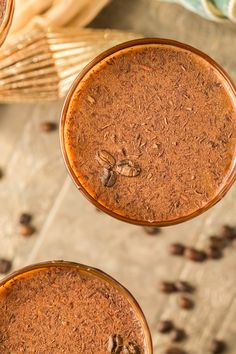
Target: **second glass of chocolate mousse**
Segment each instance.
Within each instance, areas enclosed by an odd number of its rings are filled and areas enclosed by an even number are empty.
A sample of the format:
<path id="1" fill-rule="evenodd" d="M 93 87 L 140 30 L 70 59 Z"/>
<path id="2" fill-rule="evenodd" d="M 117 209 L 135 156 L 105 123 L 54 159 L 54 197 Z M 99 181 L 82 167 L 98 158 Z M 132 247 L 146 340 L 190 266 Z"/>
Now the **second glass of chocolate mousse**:
<path id="1" fill-rule="evenodd" d="M 39 263 L 19 270 L 0 281 L 0 309 L 1 313 L 0 330 L 0 353 L 24 353 L 57 354 L 61 353 L 78 354 L 153 354 L 151 335 L 145 318 L 139 305 L 130 293 L 113 278 L 99 270 L 77 263 L 58 261 Z"/>
<path id="2" fill-rule="evenodd" d="M 235 180 L 236 172 L 236 91 L 227 74 L 209 57 L 196 49 L 175 41 L 151 38 L 127 42 L 110 49 L 93 60 L 80 74 L 74 83 L 69 93 L 64 106 L 61 123 L 61 142 L 66 165 L 76 185 L 96 207 L 121 220 L 141 225 L 165 226 L 182 222 L 198 215 L 212 206 L 223 197 Z"/>

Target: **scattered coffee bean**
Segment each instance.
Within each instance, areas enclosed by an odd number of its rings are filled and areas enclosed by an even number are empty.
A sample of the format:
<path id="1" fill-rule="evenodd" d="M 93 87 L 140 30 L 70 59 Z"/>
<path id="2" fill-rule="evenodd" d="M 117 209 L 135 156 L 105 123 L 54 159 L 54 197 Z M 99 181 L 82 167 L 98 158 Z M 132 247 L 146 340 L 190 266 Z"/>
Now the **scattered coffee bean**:
<path id="1" fill-rule="evenodd" d="M 117 177 L 115 172 L 111 170 L 109 170 L 105 168 L 104 169 L 103 174 L 101 178 L 102 184 L 106 187 L 111 187 L 115 184 Z"/>
<path id="2" fill-rule="evenodd" d="M 206 260 L 207 256 L 205 252 L 203 251 L 198 250 L 190 247 L 187 247 L 184 252 L 184 257 L 195 262 L 202 262 Z"/>
<path id="3" fill-rule="evenodd" d="M 35 231 L 34 227 L 33 227 L 29 225 L 21 225 L 19 228 L 19 233 L 21 236 L 28 237 L 32 235 Z"/>
<path id="4" fill-rule="evenodd" d="M 209 346 L 209 352 L 213 354 L 220 354 L 224 352 L 226 348 L 226 346 L 224 342 L 219 340 L 214 339 L 214 341 L 213 339 Z"/>
<path id="5" fill-rule="evenodd" d="M 95 158 L 101 166 L 107 169 L 111 169 L 115 165 L 116 161 L 114 157 L 109 153 L 105 150 L 102 150 L 97 152 Z"/>
<path id="6" fill-rule="evenodd" d="M 159 288 L 161 292 L 169 294 L 170 293 L 176 292 L 176 288 L 174 283 L 172 282 L 162 281 L 160 284 Z"/>
<path id="7" fill-rule="evenodd" d="M 186 353 L 183 349 L 175 347 L 172 347 L 168 348 L 165 352 L 165 354 L 186 354 Z"/>
<path id="8" fill-rule="evenodd" d="M 118 162 L 116 168 L 116 172 L 121 175 L 128 177 L 135 177 L 139 175 L 141 171 L 141 169 L 139 165 L 137 163 L 130 160 L 123 160 Z"/>
<path id="9" fill-rule="evenodd" d="M 116 354 L 120 353 L 121 350 L 123 345 L 123 340 L 121 336 L 116 334 L 112 335 L 111 335 L 108 340 L 108 344 L 107 348 L 108 352 L 112 354 Z"/>
<path id="10" fill-rule="evenodd" d="M 144 231 L 148 234 L 151 235 L 155 235 L 160 233 L 161 232 L 160 228 L 156 227 L 148 226 L 143 226 Z"/>
<path id="11" fill-rule="evenodd" d="M 45 121 L 46 122 L 42 122 L 40 126 L 42 131 L 45 132 L 51 132 L 56 130 L 57 128 L 57 124 L 55 122 Z"/>
<path id="12" fill-rule="evenodd" d="M 189 283 L 185 281 L 184 281 L 179 280 L 175 282 L 175 286 L 177 290 L 177 291 L 181 292 L 190 293 L 194 291 L 194 287 Z"/>
<path id="13" fill-rule="evenodd" d="M 173 243 L 172 245 L 171 243 L 169 250 L 170 254 L 174 255 L 178 255 L 179 256 L 183 255 L 185 250 L 185 246 L 183 244 L 179 243 Z"/>
<path id="14" fill-rule="evenodd" d="M 193 308 L 194 306 L 194 305 L 193 301 L 189 298 L 188 297 L 181 295 L 183 296 L 179 296 L 177 300 L 179 307 L 183 309 L 189 310 Z"/>
<path id="15" fill-rule="evenodd" d="M 3 172 L 1 168 L 0 170 L 0 179 L 4 178 L 3 177 Z"/>
<path id="16" fill-rule="evenodd" d="M 210 247 L 214 247 L 220 249 L 222 249 L 227 246 L 227 244 L 226 240 L 222 237 L 218 236 L 210 236 L 209 239 L 209 245 Z"/>
<path id="17" fill-rule="evenodd" d="M 158 325 L 157 327 L 157 331 L 161 333 L 167 333 L 171 331 L 174 327 L 173 323 L 171 321 L 167 320 L 161 320 Z"/>
<path id="18" fill-rule="evenodd" d="M 218 259 L 222 258 L 222 250 L 216 247 L 210 246 L 209 246 L 206 251 L 208 257 L 212 259 Z"/>
<path id="19" fill-rule="evenodd" d="M 185 339 L 186 335 L 185 331 L 181 329 L 173 329 L 170 334 L 170 338 L 172 342 L 179 342 Z"/>
<path id="20" fill-rule="evenodd" d="M 229 242 L 233 241 L 236 237 L 236 232 L 235 228 L 232 227 L 228 225 L 223 225 L 221 229 L 221 235 L 225 240 Z"/>
<path id="21" fill-rule="evenodd" d="M 22 213 L 19 218 L 19 223 L 22 225 L 27 225 L 31 222 L 32 218 L 32 215 L 31 215 L 27 213 Z"/>
<path id="22" fill-rule="evenodd" d="M 9 260 L 2 258 L 0 258 L 0 272 L 1 274 L 5 274 L 9 272 L 10 271 L 12 266 L 12 262 Z"/>

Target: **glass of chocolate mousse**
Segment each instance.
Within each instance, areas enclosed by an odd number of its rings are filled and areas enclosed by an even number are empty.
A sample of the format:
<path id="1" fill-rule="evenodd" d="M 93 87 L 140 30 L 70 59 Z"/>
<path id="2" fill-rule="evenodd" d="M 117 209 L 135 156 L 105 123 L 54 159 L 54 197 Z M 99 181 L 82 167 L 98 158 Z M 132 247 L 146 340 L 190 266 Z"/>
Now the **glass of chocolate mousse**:
<path id="1" fill-rule="evenodd" d="M 14 0 L 0 0 L 0 47 L 5 40 L 12 22 L 14 10 Z"/>
<path id="2" fill-rule="evenodd" d="M 61 144 L 66 165 L 71 176 L 77 186 L 94 205 L 110 215 L 124 221 L 145 226 L 165 226 L 182 222 L 197 216 L 211 207 L 223 197 L 235 181 L 236 173 L 236 90 L 229 77 L 217 63 L 205 54 L 190 46 L 172 40 L 151 38 L 130 41 L 111 48 L 94 59 L 77 77 L 66 99 L 61 118 Z"/>
<path id="3" fill-rule="evenodd" d="M 0 282 L 0 308 L 1 312 L 0 327 L 0 353 L 36 353 L 105 354 L 153 354 L 150 331 L 142 311 L 133 296 L 121 285 L 115 280 L 101 271 L 81 264 L 59 261 L 41 263 L 24 268 L 10 275 Z"/>

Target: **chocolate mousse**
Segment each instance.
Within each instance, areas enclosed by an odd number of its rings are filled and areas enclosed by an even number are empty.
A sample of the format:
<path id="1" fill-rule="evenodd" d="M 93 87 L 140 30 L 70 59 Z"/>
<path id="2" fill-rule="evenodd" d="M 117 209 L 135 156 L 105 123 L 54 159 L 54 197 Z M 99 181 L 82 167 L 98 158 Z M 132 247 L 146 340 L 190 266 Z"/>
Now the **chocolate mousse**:
<path id="1" fill-rule="evenodd" d="M 0 287 L 0 310 L 1 314 L 0 325 L 0 353 L 38 353 L 42 354 L 55 353 L 97 354 L 116 353 L 137 354 L 152 353 L 147 348 L 143 316 L 138 306 L 130 301 L 130 294 L 109 277 L 100 276 L 89 269 L 83 269 L 75 267 L 69 267 L 49 266 L 25 272 L 15 277 Z"/>
<path id="2" fill-rule="evenodd" d="M 205 210 L 221 198 L 235 178 L 236 134 L 236 96 L 232 84 L 212 60 L 192 48 L 176 42 L 155 39 L 137 41 L 112 50 L 98 59 L 81 74 L 74 85 L 65 105 L 62 120 L 62 139 L 65 158 L 69 169 L 76 183 L 96 205 L 114 216 L 133 223 L 164 225 L 183 221 Z"/>
<path id="3" fill-rule="evenodd" d="M 6 1 L 8 0 L 0 0 L 0 26 L 3 20 L 6 9 Z"/>

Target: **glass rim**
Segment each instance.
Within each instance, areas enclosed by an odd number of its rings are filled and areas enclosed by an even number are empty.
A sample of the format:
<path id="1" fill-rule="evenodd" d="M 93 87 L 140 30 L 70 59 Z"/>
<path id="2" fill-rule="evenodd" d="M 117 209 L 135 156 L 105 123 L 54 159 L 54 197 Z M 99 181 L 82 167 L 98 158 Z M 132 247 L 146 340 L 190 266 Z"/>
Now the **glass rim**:
<path id="1" fill-rule="evenodd" d="M 2 287 L 9 286 L 10 288 L 12 281 L 13 283 L 15 279 L 20 278 L 25 274 L 33 272 L 42 269 L 61 267 L 68 268 L 73 268 L 81 271 L 107 282 L 118 291 L 121 295 L 125 297 L 134 311 L 138 318 L 142 328 L 144 337 L 146 354 L 153 354 L 153 347 L 151 333 L 145 316 L 139 304 L 129 290 L 118 281 L 108 274 L 100 269 L 76 262 L 60 260 L 50 260 L 52 261 L 47 261 L 35 263 L 24 267 L 14 271 L 0 280 L 0 292 Z"/>
<path id="2" fill-rule="evenodd" d="M 1 46 L 4 42 L 6 38 L 9 31 L 10 27 L 12 23 L 14 13 L 15 5 L 15 1 L 13 0 L 6 0 L 6 6 L 2 22 L 0 26 L 0 44 Z"/>
<path id="3" fill-rule="evenodd" d="M 67 169 L 73 181 L 77 187 L 90 202 L 97 208 L 109 215 L 119 220 L 132 224 L 143 226 L 152 226 L 159 227 L 175 225 L 192 219 L 195 217 L 200 215 L 209 209 L 217 203 L 224 197 L 236 180 L 236 151 L 232 161 L 232 167 L 227 178 L 222 187 L 213 199 L 209 200 L 204 206 L 187 215 L 169 220 L 159 221 L 153 221 L 153 222 L 142 220 L 132 219 L 126 216 L 121 215 L 99 203 L 85 188 L 82 184 L 72 168 L 67 155 L 64 133 L 64 127 L 70 103 L 79 84 L 86 74 L 102 61 L 111 55 L 116 53 L 124 49 L 141 45 L 159 45 L 172 46 L 186 50 L 197 55 L 209 63 L 222 77 L 229 87 L 231 94 L 234 99 L 236 106 L 236 87 L 227 72 L 212 58 L 200 50 L 187 44 L 171 39 L 158 38 L 143 38 L 131 40 L 114 46 L 104 51 L 93 59 L 92 61 L 85 66 L 75 79 L 65 99 L 61 115 L 60 124 L 60 142 L 63 158 Z"/>

